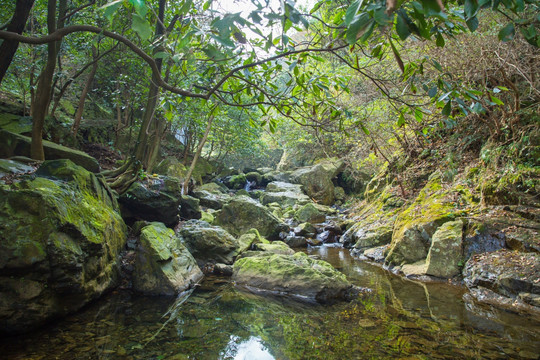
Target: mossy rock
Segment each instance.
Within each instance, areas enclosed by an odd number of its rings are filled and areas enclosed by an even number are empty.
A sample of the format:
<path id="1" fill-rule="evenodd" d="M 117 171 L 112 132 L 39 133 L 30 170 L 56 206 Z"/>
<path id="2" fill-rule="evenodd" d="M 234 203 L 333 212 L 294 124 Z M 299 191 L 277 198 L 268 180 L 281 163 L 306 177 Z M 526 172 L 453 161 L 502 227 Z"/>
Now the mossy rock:
<path id="1" fill-rule="evenodd" d="M 290 247 L 290 246 L 285 243 L 281 241 L 275 241 L 271 242 L 265 242 L 257 243 L 254 245 L 254 249 L 258 251 L 267 252 L 276 254 L 291 255 L 295 253 Z"/>
<path id="2" fill-rule="evenodd" d="M 97 173 L 100 169 L 99 164 L 96 159 L 81 151 L 76 150 L 44 140 L 43 143 L 45 159 L 50 160 L 63 159 L 67 159 L 91 172 Z M 17 134 L 12 133 L 4 130 L 0 130 L 0 158 L 9 158 L 13 156 L 30 156 L 31 142 L 31 138 Z"/>
<path id="3" fill-rule="evenodd" d="M 255 184 L 259 185 L 262 184 L 262 175 L 258 172 L 248 172 L 245 176 L 248 181 L 255 182 Z"/>
<path id="4" fill-rule="evenodd" d="M 440 172 L 435 172 L 421 191 L 413 203 L 398 215 L 394 227 L 391 246 L 386 260 L 386 264 L 393 265 L 411 264 L 426 258 L 431 242 L 431 238 L 439 226 L 464 214 L 462 210 L 458 209 L 454 198 L 455 192 L 450 189 L 443 189 Z"/>
<path id="5" fill-rule="evenodd" d="M 307 195 L 323 205 L 332 205 L 335 200 L 334 185 L 332 181 L 344 168 L 344 163 L 340 160 L 326 160 L 312 167 L 302 168 L 295 171 L 290 175 L 293 181 L 302 185 Z"/>
<path id="6" fill-rule="evenodd" d="M 117 284 L 119 252 L 124 248 L 127 237 L 127 229 L 110 196 L 110 190 L 96 178 L 94 174 L 67 161 L 44 162 L 43 167 L 57 170 L 58 178 L 45 178 L 38 175 L 13 184 L 0 186 L 0 285 L 0 332 L 16 333 L 32 330 L 50 320 L 73 313 Z M 63 164 L 69 168 L 64 171 L 58 164 Z"/>
<path id="7" fill-rule="evenodd" d="M 313 259 L 300 252 L 293 255 L 287 255 L 264 253 L 256 256 L 239 259 L 234 265 L 233 279 L 237 285 L 244 286 L 278 295 L 295 297 L 300 299 L 322 303 L 329 303 L 338 300 L 347 300 L 353 287 L 343 274 L 338 271 L 325 261 Z"/>
<path id="8" fill-rule="evenodd" d="M 10 174 L 22 174 L 31 172 L 35 169 L 33 167 L 21 162 L 5 159 L 0 159 L 0 177 Z"/>
<path id="9" fill-rule="evenodd" d="M 224 205 L 228 203 L 231 199 L 229 195 L 221 193 L 212 193 L 206 190 L 201 190 L 197 189 L 192 192 L 194 197 L 200 200 L 200 205 L 209 208 L 217 210 L 221 209 Z"/>
<path id="10" fill-rule="evenodd" d="M 156 167 L 154 171 L 159 174 L 177 178 L 178 179 L 184 179 L 187 173 L 187 169 L 177 158 L 173 157 L 167 157 L 160 162 Z"/>
<path id="11" fill-rule="evenodd" d="M 178 231 L 178 236 L 198 262 L 200 264 L 204 264 L 209 262 L 216 263 L 232 264 L 234 258 L 238 255 L 240 246 L 237 240 L 221 227 L 217 226 L 213 226 L 203 221 L 191 220 L 183 224 L 182 228 Z"/>
<path id="12" fill-rule="evenodd" d="M 222 184 L 219 184 L 212 182 L 211 183 L 207 183 L 200 186 L 196 188 L 196 190 L 207 191 L 210 193 L 215 194 L 220 194 L 224 193 L 228 190 L 226 186 Z"/>
<path id="13" fill-rule="evenodd" d="M 200 207 L 200 200 L 191 196 L 187 195 L 181 195 L 180 208 L 180 214 L 181 218 L 185 220 L 194 219 L 201 219 L 202 215 Z"/>
<path id="14" fill-rule="evenodd" d="M 318 209 L 316 205 L 312 203 L 309 203 L 299 208 L 294 217 L 301 223 L 307 222 L 312 223 L 320 223 L 325 222 L 326 216 L 323 212 Z"/>
<path id="15" fill-rule="evenodd" d="M 240 236 L 253 228 L 257 229 L 262 236 L 272 240 L 279 238 L 279 233 L 288 230 L 288 226 L 278 218 L 272 214 L 270 210 L 256 201 L 246 196 L 240 196 L 232 199 L 230 202 L 223 206 L 222 210 L 216 216 L 216 224 L 224 227 L 230 233 L 235 236 Z"/>
<path id="16" fill-rule="evenodd" d="M 225 184 L 228 188 L 237 190 L 242 189 L 243 189 L 246 184 L 247 180 L 245 175 L 244 174 L 240 174 L 238 175 L 234 175 L 230 177 L 225 180 Z"/>
<path id="17" fill-rule="evenodd" d="M 169 229 L 163 223 L 155 222 L 142 228 L 138 246 L 133 276 L 133 290 L 150 295 L 174 295 L 182 291 L 192 287 L 202 279 L 203 274 L 192 255 L 176 236 L 173 230 Z"/>

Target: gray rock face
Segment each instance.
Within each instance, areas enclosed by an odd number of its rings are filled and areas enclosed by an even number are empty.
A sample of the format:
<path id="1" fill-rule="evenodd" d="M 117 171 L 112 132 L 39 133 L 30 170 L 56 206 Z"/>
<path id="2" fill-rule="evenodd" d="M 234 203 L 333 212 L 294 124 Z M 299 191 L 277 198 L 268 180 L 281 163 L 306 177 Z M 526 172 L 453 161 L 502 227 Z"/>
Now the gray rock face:
<path id="1" fill-rule="evenodd" d="M 100 169 L 98 161 L 89 155 L 81 151 L 76 150 L 44 140 L 43 143 L 45 158 L 49 160 L 67 159 L 91 172 L 97 173 Z M 0 158 L 8 158 L 16 155 L 30 157 L 31 139 L 32 138 L 21 135 L 12 133 L 4 130 L 0 130 Z"/>
<path id="2" fill-rule="evenodd" d="M 13 334 L 32 330 L 50 320 L 76 311 L 118 283 L 118 257 L 126 242 L 127 230 L 110 190 L 93 174 L 67 160 L 44 161 L 36 176 L 10 185 L 0 185 L 0 332 Z"/>
<path id="3" fill-rule="evenodd" d="M 298 169 L 291 174 L 291 179 L 295 182 L 303 185 L 303 187 L 308 196 L 316 200 L 323 205 L 332 205 L 335 200 L 334 185 L 332 181 L 344 167 L 344 163 L 338 160 L 332 161 L 328 161 L 322 162 L 312 167 Z"/>
<path id="4" fill-rule="evenodd" d="M 186 246 L 197 261 L 201 264 L 209 262 L 217 263 L 232 264 L 234 259 L 238 254 L 240 246 L 235 238 L 225 230 L 218 226 L 212 226 L 203 221 L 191 220 L 183 224 L 178 234 L 181 240 Z"/>
<path id="5" fill-rule="evenodd" d="M 230 196 L 221 193 L 206 191 L 208 190 L 196 190 L 192 193 L 194 197 L 200 200 L 200 205 L 209 208 L 217 210 L 221 209 L 229 200 L 230 202 Z"/>
<path id="6" fill-rule="evenodd" d="M 465 283 L 469 289 L 473 290 L 482 288 L 487 289 L 497 294 L 514 299 L 518 298 L 527 303 L 534 306 L 540 306 L 540 284 L 537 279 L 540 279 L 540 254 L 536 253 L 522 253 L 505 250 L 501 250 L 490 253 L 478 254 L 470 258 L 467 262 L 463 271 L 463 275 Z M 475 290 L 472 294 L 479 294 Z"/>
<path id="7" fill-rule="evenodd" d="M 426 261 L 427 267 L 426 274 L 443 278 L 452 278 L 460 273 L 459 263 L 462 259 L 462 248 L 463 226 L 463 222 L 459 219 L 458 221 L 448 222 L 439 227 L 432 238 L 431 244 Z"/>
<path id="8" fill-rule="evenodd" d="M 266 192 L 261 198 L 261 202 L 265 205 L 272 203 L 278 203 L 282 207 L 307 204 L 310 200 L 309 197 L 305 195 L 301 189 L 301 186 L 297 184 L 292 184 L 284 182 L 272 182 L 267 185 Z"/>
<path id="9" fill-rule="evenodd" d="M 314 224 L 315 223 L 321 223 L 325 221 L 326 215 L 322 212 L 312 203 L 308 203 L 302 207 L 296 212 L 295 217 L 298 221 L 302 223 L 307 222 Z"/>
<path id="10" fill-rule="evenodd" d="M 178 221 L 179 208 L 181 200 L 180 192 L 175 189 L 170 189 L 173 191 L 167 191 L 169 190 L 164 181 L 160 190 L 158 185 L 154 188 L 146 186 L 138 182 L 134 182 L 125 193 L 120 196 L 119 201 L 124 219 L 142 220 L 162 222 L 168 226 L 174 226 Z M 155 180 L 159 182 L 164 180 Z"/>
<path id="11" fill-rule="evenodd" d="M 202 213 L 199 204 L 200 204 L 200 200 L 188 195 L 181 195 L 180 208 L 180 215 L 182 219 L 201 219 Z"/>
<path id="12" fill-rule="evenodd" d="M 288 231 L 288 226 L 282 222 L 265 207 L 256 201 L 246 196 L 240 196 L 232 199 L 228 204 L 224 205 L 222 209 L 216 216 L 215 223 L 221 226 L 234 236 L 240 236 L 249 230 L 253 228 L 257 229 L 261 236 L 271 239 L 278 239 L 281 231 Z"/>
<path id="13" fill-rule="evenodd" d="M 293 248 L 306 247 L 307 245 L 307 240 L 305 237 L 301 236 L 289 235 L 291 236 L 287 236 L 287 237 L 284 241 L 287 245 Z"/>
<path id="14" fill-rule="evenodd" d="M 155 222 L 143 228 L 141 232 L 133 276 L 133 289 L 144 294 L 155 295 L 173 295 L 178 293 L 191 287 L 202 279 L 203 274 L 192 255 L 187 249 L 179 240 L 171 229 L 167 228 L 164 224 Z"/>
<path id="15" fill-rule="evenodd" d="M 336 270 L 327 262 L 310 258 L 305 254 L 300 252 L 293 255 L 285 255 L 264 253 L 256 256 L 239 259 L 234 265 L 233 279 L 237 285 L 245 286 L 253 290 L 265 291 L 280 295 L 291 296 L 310 301 L 316 301 L 320 303 L 327 303 L 339 300 L 348 300 L 353 292 L 353 287 L 343 274 Z"/>

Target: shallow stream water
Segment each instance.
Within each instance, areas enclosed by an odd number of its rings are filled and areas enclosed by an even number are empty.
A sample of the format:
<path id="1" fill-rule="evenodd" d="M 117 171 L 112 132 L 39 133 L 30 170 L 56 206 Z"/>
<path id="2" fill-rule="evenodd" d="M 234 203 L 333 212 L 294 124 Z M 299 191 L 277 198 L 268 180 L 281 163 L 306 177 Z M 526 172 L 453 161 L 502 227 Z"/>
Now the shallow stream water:
<path id="1" fill-rule="evenodd" d="M 323 246 L 306 250 L 308 254 L 318 255 L 346 274 L 354 284 L 374 290 L 357 301 L 326 306 L 302 303 L 289 299 L 251 294 L 233 286 L 228 278 L 208 278 L 191 294 L 185 294 L 177 299 L 137 296 L 128 291 L 113 292 L 74 315 L 33 333 L 0 340 L 0 358 L 15 359 L 234 359 L 242 360 L 301 359 L 537 359 L 540 352 L 540 323 L 538 319 L 476 304 L 462 288 L 444 283 L 423 283 L 406 280 L 374 265 L 352 258 L 346 249 Z"/>

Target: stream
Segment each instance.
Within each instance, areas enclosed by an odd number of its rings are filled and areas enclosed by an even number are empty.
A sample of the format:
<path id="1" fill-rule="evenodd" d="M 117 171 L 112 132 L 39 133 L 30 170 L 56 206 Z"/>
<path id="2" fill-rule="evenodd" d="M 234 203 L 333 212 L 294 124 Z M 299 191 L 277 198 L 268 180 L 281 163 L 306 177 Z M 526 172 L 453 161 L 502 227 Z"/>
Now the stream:
<path id="1" fill-rule="evenodd" d="M 2 359 L 197 359 L 394 359 L 398 358 L 431 359 L 537 359 L 540 352 L 540 323 L 537 319 L 478 304 L 471 300 L 464 288 L 443 283 L 420 283 L 401 278 L 379 267 L 351 257 L 348 250 L 337 247 L 322 246 L 305 249 L 307 253 L 329 261 L 355 284 L 374 290 L 356 301 L 326 306 L 297 302 L 290 299 L 256 295 L 237 288 L 227 278 L 207 277 L 192 294 L 182 294 L 177 298 L 137 296 L 126 290 L 116 291 L 87 306 L 78 313 L 30 334 L 0 340 Z"/>

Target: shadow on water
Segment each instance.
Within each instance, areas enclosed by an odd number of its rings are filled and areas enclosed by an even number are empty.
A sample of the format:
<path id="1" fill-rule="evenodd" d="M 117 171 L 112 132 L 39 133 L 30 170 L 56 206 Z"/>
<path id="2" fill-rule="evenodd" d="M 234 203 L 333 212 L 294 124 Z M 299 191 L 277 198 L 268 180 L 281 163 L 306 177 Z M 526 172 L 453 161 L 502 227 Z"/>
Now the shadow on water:
<path id="1" fill-rule="evenodd" d="M 138 296 L 126 291 L 115 292 L 85 308 L 81 312 L 34 333 L 19 337 L 1 339 L 0 346 L 2 356 L 9 359 L 233 359 L 241 360 L 300 359 L 390 359 L 403 358 L 426 359 L 503 359 L 514 358 L 537 359 L 540 352 L 540 323 L 532 318 L 477 305 L 467 299 L 462 288 L 442 283 L 419 283 L 400 278 L 378 267 L 352 258 L 346 249 L 322 247 L 307 249 L 308 253 L 320 256 L 344 272 L 354 284 L 375 289 L 370 295 L 349 303 L 326 306 L 301 303 L 290 299 L 252 294 L 235 288 L 226 278 L 208 278 L 191 294 L 185 294 L 177 299 Z"/>

